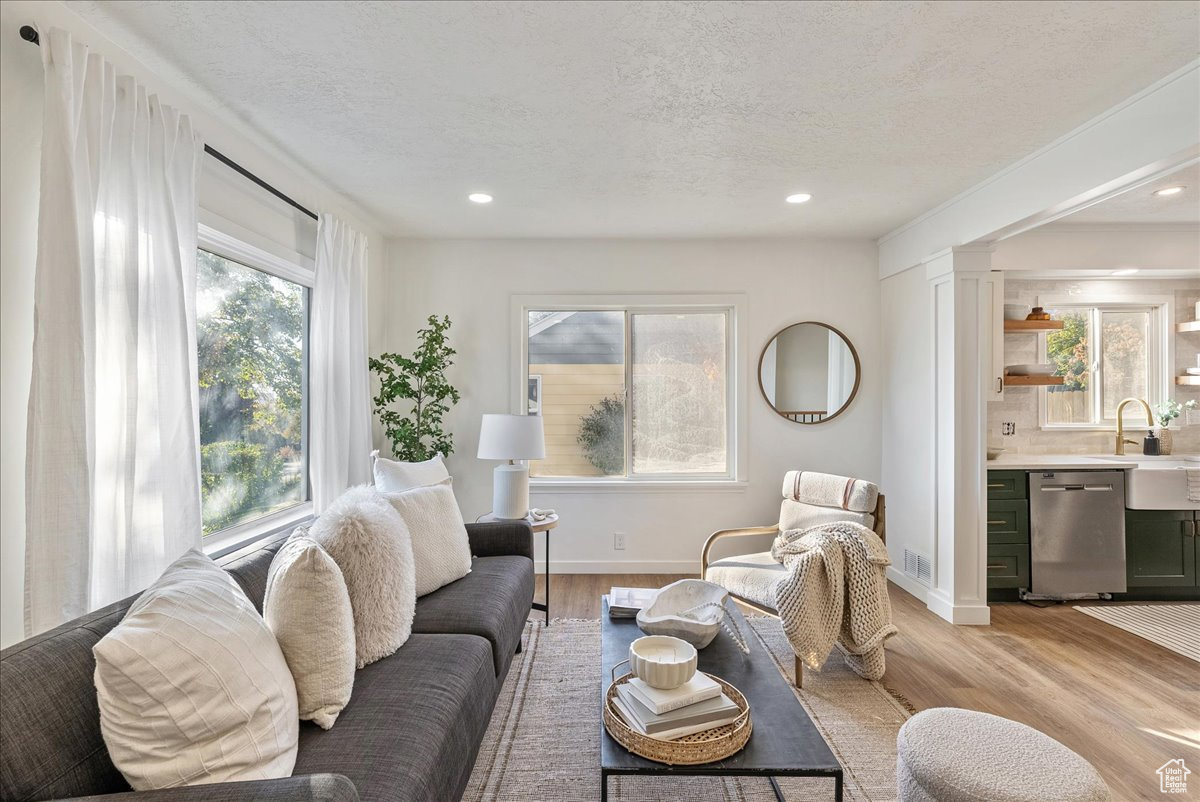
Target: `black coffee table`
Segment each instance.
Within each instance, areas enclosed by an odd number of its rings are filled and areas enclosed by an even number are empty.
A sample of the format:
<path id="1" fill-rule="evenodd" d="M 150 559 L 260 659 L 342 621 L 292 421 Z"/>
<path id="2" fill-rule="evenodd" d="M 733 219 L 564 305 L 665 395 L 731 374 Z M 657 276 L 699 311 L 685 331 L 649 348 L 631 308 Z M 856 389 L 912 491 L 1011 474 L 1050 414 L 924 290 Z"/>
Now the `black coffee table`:
<path id="1" fill-rule="evenodd" d="M 840 802 L 843 797 L 843 769 L 770 656 L 750 631 L 749 626 L 734 604 L 727 602 L 728 614 L 736 617 L 749 642 L 751 653 L 744 656 L 724 630 L 708 647 L 699 652 L 699 669 L 718 676 L 736 686 L 750 702 L 753 729 L 749 741 L 741 751 L 725 760 L 694 766 L 671 766 L 645 759 L 631 753 L 609 736 L 601 718 L 601 801 L 607 802 L 608 778 L 612 775 L 738 776 L 764 777 L 769 779 L 778 800 L 784 801 L 775 776 L 822 776 L 834 779 L 834 798 Z M 628 645 L 643 634 L 633 619 L 610 619 L 606 600 L 602 605 L 602 663 L 601 706 L 610 683 L 612 667 L 628 657 Z"/>

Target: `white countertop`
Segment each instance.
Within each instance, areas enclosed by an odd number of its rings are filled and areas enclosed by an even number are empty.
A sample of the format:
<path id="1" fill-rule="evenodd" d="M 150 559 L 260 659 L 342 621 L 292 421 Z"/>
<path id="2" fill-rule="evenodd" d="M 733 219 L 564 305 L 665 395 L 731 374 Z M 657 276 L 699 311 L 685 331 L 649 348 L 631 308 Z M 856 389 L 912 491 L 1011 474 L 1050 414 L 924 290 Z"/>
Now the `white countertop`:
<path id="1" fill-rule="evenodd" d="M 987 460 L 986 467 L 990 470 L 1036 470 L 1049 468 L 1059 470 L 1116 469 L 1133 469 L 1139 467 L 1135 461 L 1124 462 L 1084 455 L 1003 453 L 993 460 Z"/>

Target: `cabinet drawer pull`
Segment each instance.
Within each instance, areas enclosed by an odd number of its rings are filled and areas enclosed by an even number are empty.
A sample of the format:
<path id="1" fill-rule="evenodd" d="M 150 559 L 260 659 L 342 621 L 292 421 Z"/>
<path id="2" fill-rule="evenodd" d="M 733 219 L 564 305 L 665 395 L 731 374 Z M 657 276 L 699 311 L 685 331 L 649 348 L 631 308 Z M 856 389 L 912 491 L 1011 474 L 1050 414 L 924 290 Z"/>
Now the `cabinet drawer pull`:
<path id="1" fill-rule="evenodd" d="M 993 488 L 1003 488 L 1007 486 L 1005 483 L 989 483 L 986 487 L 990 489 Z"/>
<path id="2" fill-rule="evenodd" d="M 987 564 L 987 570 L 999 569 L 1003 569 L 1008 566 L 1005 564 Z"/>
<path id="3" fill-rule="evenodd" d="M 987 523 L 989 525 L 1002 525 L 1008 522 L 1004 520 L 988 520 Z"/>

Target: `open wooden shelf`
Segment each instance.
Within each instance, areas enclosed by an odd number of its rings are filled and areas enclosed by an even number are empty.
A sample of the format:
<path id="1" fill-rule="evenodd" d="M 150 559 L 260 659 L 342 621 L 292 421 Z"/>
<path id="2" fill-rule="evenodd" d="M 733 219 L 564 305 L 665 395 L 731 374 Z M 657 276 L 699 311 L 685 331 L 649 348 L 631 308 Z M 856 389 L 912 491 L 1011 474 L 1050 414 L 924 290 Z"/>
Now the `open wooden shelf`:
<path id="1" fill-rule="evenodd" d="M 1200 386 L 1200 376 L 1194 375 L 1180 375 L 1175 377 L 1175 384 L 1182 386 Z"/>
<path id="2" fill-rule="evenodd" d="M 1060 320 L 1003 320 L 1005 333 L 1028 332 L 1053 331 L 1062 330 L 1064 326 L 1064 322 Z"/>
<path id="3" fill-rule="evenodd" d="M 1179 333 L 1194 332 L 1200 332 L 1200 320 L 1196 320 L 1192 321 L 1188 321 L 1176 324 L 1176 331 Z"/>
<path id="4" fill-rule="evenodd" d="M 1065 377 L 1061 376 L 1016 376 L 1004 375 L 1003 382 L 1005 386 L 1056 386 L 1065 384 Z"/>

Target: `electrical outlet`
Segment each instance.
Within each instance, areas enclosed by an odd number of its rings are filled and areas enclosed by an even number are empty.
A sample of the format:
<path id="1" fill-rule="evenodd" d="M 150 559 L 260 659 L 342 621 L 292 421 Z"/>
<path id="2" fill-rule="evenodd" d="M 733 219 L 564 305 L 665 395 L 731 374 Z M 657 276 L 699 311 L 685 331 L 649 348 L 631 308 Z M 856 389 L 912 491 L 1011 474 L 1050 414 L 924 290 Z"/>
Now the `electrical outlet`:
<path id="1" fill-rule="evenodd" d="M 626 547 L 626 535 L 622 532 L 616 532 L 614 535 L 614 550 L 624 550 Z"/>
<path id="2" fill-rule="evenodd" d="M 1016 426 L 1015 422 L 1002 422 L 1001 427 L 1001 432 L 1002 436 L 1013 436 L 1016 432 Z"/>

